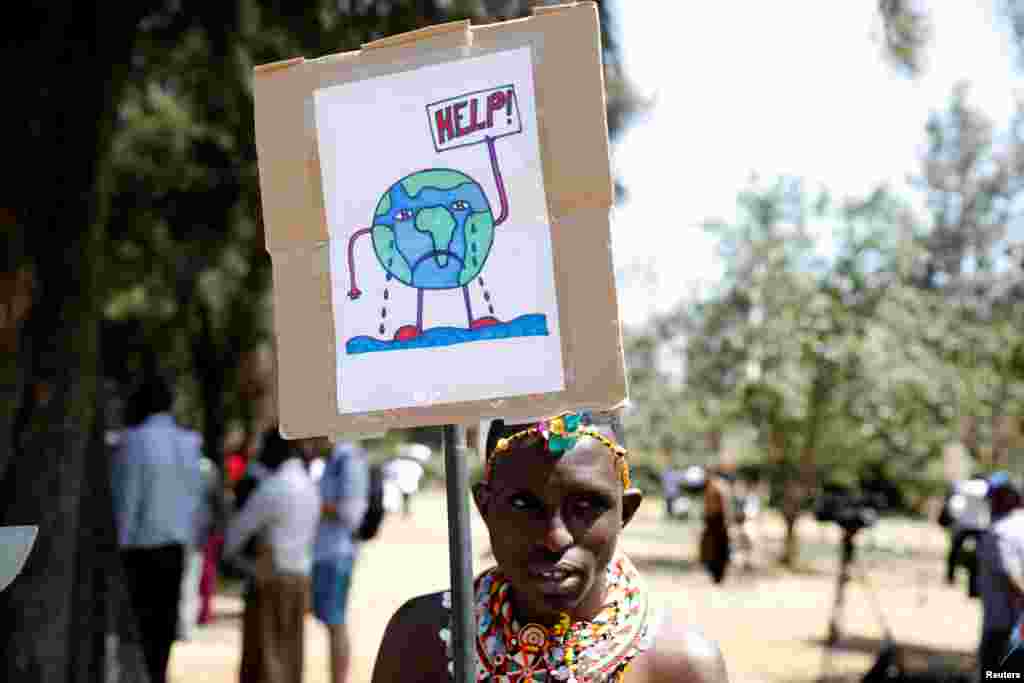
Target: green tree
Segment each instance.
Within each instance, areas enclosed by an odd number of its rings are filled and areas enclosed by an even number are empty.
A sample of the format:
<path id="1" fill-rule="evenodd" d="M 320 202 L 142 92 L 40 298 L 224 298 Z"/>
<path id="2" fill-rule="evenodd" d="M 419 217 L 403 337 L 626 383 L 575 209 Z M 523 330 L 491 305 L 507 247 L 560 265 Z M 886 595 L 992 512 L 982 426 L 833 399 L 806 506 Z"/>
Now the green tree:
<path id="1" fill-rule="evenodd" d="M 855 485 L 867 478 L 881 476 L 929 488 L 917 472 L 941 452 L 941 416 L 934 413 L 955 381 L 930 349 L 914 342 L 927 311 L 916 288 L 900 286 L 901 249 L 908 248 L 896 229 L 904 208 L 884 191 L 850 205 L 833 207 L 826 196 L 809 197 L 797 181 L 783 180 L 768 188 L 747 190 L 738 199 L 739 218 L 735 224 L 713 223 L 707 226 L 718 235 L 726 273 L 718 292 L 674 314 L 675 330 L 686 338 L 685 400 L 694 404 L 703 429 L 724 432 L 752 426 L 767 470 L 779 491 L 786 532 L 782 562 L 792 566 L 800 556 L 796 525 L 823 483 Z M 813 235 L 824 233 L 832 235 L 831 254 Z M 896 454 L 910 456 L 901 467 L 890 462 Z"/>
<path id="2" fill-rule="evenodd" d="M 919 251 L 917 271 L 911 282 L 919 289 L 936 295 L 944 304 L 946 317 L 955 316 L 944 336 L 932 342 L 959 371 L 964 390 L 959 414 L 980 420 L 981 439 L 968 444 L 976 457 L 992 466 L 1006 466 L 1009 444 L 1000 438 L 999 422 L 1006 416 L 1019 415 L 1024 407 L 1024 333 L 1024 267 L 1011 239 L 1010 228 L 1021 220 L 1020 199 L 1024 190 L 1024 114 L 1018 112 L 1002 134 L 985 115 L 970 104 L 965 84 L 957 87 L 946 109 L 931 116 L 927 127 L 928 147 L 916 185 L 925 196 L 928 218 L 918 237 Z"/>

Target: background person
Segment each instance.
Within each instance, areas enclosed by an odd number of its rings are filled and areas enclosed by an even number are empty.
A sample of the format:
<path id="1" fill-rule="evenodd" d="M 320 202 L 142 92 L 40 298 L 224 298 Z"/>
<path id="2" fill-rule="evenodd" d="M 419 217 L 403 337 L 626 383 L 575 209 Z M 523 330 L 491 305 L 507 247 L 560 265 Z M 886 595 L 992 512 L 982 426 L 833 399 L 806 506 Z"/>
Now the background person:
<path id="1" fill-rule="evenodd" d="M 200 483 L 199 503 L 194 525 L 194 531 L 189 542 L 185 547 L 185 564 L 179 613 L 178 636 L 179 640 L 188 640 L 193 637 L 196 626 L 200 623 L 203 606 L 201 591 L 207 545 L 217 522 L 216 518 L 219 477 L 215 478 L 216 466 L 202 454 L 203 439 L 199 434 L 195 433 L 194 449 L 199 455 Z"/>
<path id="2" fill-rule="evenodd" d="M 210 518 L 204 529 L 202 551 L 203 557 L 202 572 L 200 577 L 199 592 L 200 607 L 197 622 L 202 625 L 209 623 L 212 617 L 212 602 L 218 580 L 218 568 L 224 537 L 224 528 L 226 516 L 224 484 L 220 469 L 210 458 L 203 457 L 201 464 L 204 481 L 204 489 Z"/>
<path id="3" fill-rule="evenodd" d="M 405 444 L 399 447 L 397 457 L 387 462 L 384 466 L 385 485 L 396 488 L 401 495 L 403 515 L 407 517 L 411 515 L 411 501 L 413 496 L 419 489 L 421 481 L 425 473 L 424 464 L 430 459 L 432 452 L 428 445 L 421 444 Z"/>
<path id="4" fill-rule="evenodd" d="M 325 625 L 328 632 L 331 683 L 343 683 L 347 680 L 351 657 L 351 646 L 346 619 L 348 599 L 358 547 L 354 534 L 368 510 L 369 470 L 367 453 L 354 443 L 340 443 L 333 448 L 330 457 L 325 464 L 319 483 L 322 514 L 316 537 L 313 571 L 313 607 L 316 618 Z"/>
<path id="5" fill-rule="evenodd" d="M 1024 614 L 1024 512 L 1021 508 L 1021 492 L 1004 471 L 990 476 L 988 493 L 991 506 L 992 524 L 979 543 L 978 556 L 978 585 L 983 609 L 982 632 L 978 654 L 978 658 L 981 680 L 986 680 L 986 672 L 1008 671 L 1003 665 L 1009 646 L 1011 631 Z"/>
<path id="6" fill-rule="evenodd" d="M 989 525 L 990 519 L 989 501 L 987 497 L 988 484 L 984 478 L 976 477 L 971 479 L 954 483 L 946 505 L 946 515 L 951 532 L 950 546 L 947 558 L 946 580 L 949 585 L 954 585 L 957 566 L 967 566 L 969 578 L 969 595 L 975 597 L 979 594 L 976 581 L 977 571 L 976 551 L 978 542 Z M 975 552 L 966 558 L 963 550 L 968 541 L 973 543 Z"/>
<path id="7" fill-rule="evenodd" d="M 307 471 L 306 464 L 316 451 L 301 444 L 293 449 L 275 429 L 264 440 L 262 462 L 271 473 L 260 482 L 226 530 L 224 551 L 225 557 L 245 566 L 252 579 L 243 620 L 243 648 L 240 675 L 240 683 L 302 683 L 305 616 L 309 599 L 309 578 L 312 567 L 312 552 L 320 511 L 319 494 Z M 255 536 L 262 536 L 270 553 L 253 563 L 241 557 L 246 543 Z"/>
<path id="8" fill-rule="evenodd" d="M 704 490 L 704 527 L 700 541 L 700 560 L 716 585 L 723 582 L 732 554 L 730 534 L 734 509 L 731 481 L 729 477 L 732 470 L 726 465 L 720 465 L 709 470 Z"/>
<path id="9" fill-rule="evenodd" d="M 199 435 L 178 425 L 170 413 L 174 398 L 169 384 L 160 377 L 147 378 L 130 399 L 133 411 L 141 421 L 125 430 L 112 459 L 112 492 L 120 552 L 129 595 L 138 624 L 146 666 L 152 683 L 164 683 L 171 649 L 178 632 L 186 547 L 193 543 L 201 492 Z"/>

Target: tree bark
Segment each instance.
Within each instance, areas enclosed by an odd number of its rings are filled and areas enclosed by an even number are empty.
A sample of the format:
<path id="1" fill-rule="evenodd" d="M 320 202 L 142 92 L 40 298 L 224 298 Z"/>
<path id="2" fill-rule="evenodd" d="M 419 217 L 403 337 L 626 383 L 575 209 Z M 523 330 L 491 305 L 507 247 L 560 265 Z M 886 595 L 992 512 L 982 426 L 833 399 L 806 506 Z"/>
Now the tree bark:
<path id="1" fill-rule="evenodd" d="M 35 284 L 31 311 L 0 367 L 0 524 L 38 524 L 40 533 L 22 575 L 0 596 L 0 680 L 58 683 L 101 679 L 105 669 L 104 638 L 115 606 L 110 599 L 118 568 L 99 408 L 99 279 L 102 273 L 104 208 L 101 189 L 120 90 L 125 82 L 138 20 L 147 10 L 144 2 L 127 7 L 77 2 L 56 12 L 48 5 L 18 5 L 5 18 L 11 52 L 3 62 L 11 66 L 3 117 L 10 160 L 17 162 L 0 205 L 11 207 L 17 224 L 3 236 L 6 244 L 23 241 L 22 266 L 32 268 Z"/>
<path id="2" fill-rule="evenodd" d="M 799 557 L 799 539 L 796 525 L 799 518 L 799 513 L 794 514 L 789 511 L 785 511 L 783 516 L 784 518 L 785 531 L 783 549 L 780 562 L 784 567 L 791 568 L 795 567 Z"/>

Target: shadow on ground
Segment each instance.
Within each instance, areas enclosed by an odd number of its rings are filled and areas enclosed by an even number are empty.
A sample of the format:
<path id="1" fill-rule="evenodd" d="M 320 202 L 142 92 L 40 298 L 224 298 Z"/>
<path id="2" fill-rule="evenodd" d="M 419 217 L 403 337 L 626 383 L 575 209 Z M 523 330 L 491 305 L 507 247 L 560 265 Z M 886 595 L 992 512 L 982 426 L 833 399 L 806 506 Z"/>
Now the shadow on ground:
<path id="1" fill-rule="evenodd" d="M 244 607 L 237 607 L 239 608 L 227 609 L 222 608 L 213 612 L 208 623 L 215 624 L 239 621 L 242 619 L 244 611 Z"/>
<path id="2" fill-rule="evenodd" d="M 941 649 L 918 644 L 896 641 L 894 656 L 886 659 L 878 668 L 879 678 L 870 680 L 912 683 L 968 683 L 973 680 L 976 664 L 975 653 L 947 648 Z M 829 675 L 828 657 L 830 653 L 852 652 L 876 656 L 876 662 L 883 657 L 884 641 L 878 638 L 859 636 L 848 636 L 830 648 L 822 638 L 807 641 L 822 651 L 822 675 L 815 679 L 815 683 L 840 683 L 863 680 L 855 677 Z M 888 668 L 887 664 L 895 665 Z"/>
<path id="3" fill-rule="evenodd" d="M 630 555 L 630 559 L 637 568 L 642 572 L 646 571 L 662 573 L 677 574 L 686 573 L 702 569 L 699 563 L 691 558 L 675 556 L 650 554 L 645 554 L 640 556 Z"/>

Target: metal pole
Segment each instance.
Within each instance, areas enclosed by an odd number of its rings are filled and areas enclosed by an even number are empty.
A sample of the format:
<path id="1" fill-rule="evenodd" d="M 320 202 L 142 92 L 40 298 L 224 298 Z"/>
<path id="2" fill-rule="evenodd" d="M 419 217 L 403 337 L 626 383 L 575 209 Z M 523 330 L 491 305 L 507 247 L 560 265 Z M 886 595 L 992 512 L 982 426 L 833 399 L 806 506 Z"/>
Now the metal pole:
<path id="1" fill-rule="evenodd" d="M 443 434 L 448 511 L 449 549 L 453 623 L 452 642 L 454 658 L 454 683 L 474 683 L 476 671 L 475 654 L 475 633 L 476 627 L 473 610 L 474 604 L 469 505 L 468 469 L 465 457 L 458 457 L 456 442 L 456 426 L 444 425 Z"/>

